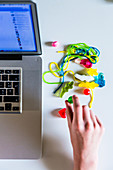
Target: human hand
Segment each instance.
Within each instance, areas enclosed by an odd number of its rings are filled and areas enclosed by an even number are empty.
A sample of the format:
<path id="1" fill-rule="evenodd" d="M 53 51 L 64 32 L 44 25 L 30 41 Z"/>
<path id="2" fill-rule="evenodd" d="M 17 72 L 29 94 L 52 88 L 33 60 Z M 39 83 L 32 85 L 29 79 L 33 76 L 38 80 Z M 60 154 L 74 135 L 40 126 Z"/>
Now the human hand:
<path id="1" fill-rule="evenodd" d="M 98 150 L 99 146 L 104 130 L 104 128 L 97 116 L 95 116 L 91 109 L 90 111 L 87 105 L 81 107 L 80 102 L 78 97 L 74 95 L 73 98 L 73 109 L 72 106 L 67 100 L 65 101 L 66 105 L 66 109 L 68 124 L 69 129 L 70 133 L 71 141 L 73 149 L 74 165 L 74 170 L 96 170 L 97 166 L 98 156 Z"/>

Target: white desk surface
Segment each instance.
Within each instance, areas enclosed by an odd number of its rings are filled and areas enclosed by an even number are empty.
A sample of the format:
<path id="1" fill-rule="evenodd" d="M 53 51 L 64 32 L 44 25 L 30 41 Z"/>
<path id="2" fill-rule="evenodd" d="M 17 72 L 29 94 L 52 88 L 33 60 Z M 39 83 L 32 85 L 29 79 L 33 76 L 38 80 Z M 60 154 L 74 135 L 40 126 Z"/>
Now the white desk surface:
<path id="1" fill-rule="evenodd" d="M 113 125 L 113 111 L 112 107 L 113 103 L 112 99 L 113 93 L 113 65 L 112 67 L 113 61 L 113 0 L 47 0 L 37 0 L 38 4 L 38 8 L 40 28 L 42 44 L 43 56 L 42 54 L 43 66 L 43 72 L 48 70 L 48 64 L 53 61 L 57 62 L 64 56 L 61 54 L 57 54 L 56 51 L 59 50 L 63 50 L 64 46 L 72 43 L 85 42 L 86 44 L 94 46 L 100 49 L 101 53 L 99 62 L 96 66 L 98 70 L 104 72 L 106 79 L 106 87 L 102 89 L 95 89 L 95 99 L 93 104 L 93 108 L 94 112 L 98 115 L 103 122 L 106 130 L 104 137 L 101 144 L 99 155 L 99 170 L 113 170 L 113 159 L 112 155 L 113 151 L 113 131 L 112 133 Z M 43 158 L 40 160 L 0 160 L 0 169 L 3 170 L 69 170 L 73 170 L 72 151 L 70 142 L 68 129 L 66 120 L 54 116 L 54 110 L 56 109 L 65 107 L 64 102 L 67 97 L 74 93 L 74 89 L 72 90 L 61 99 L 52 96 L 53 91 L 57 85 L 50 85 L 43 83 L 43 134 L 44 138 L 43 143 Z M 60 48 L 54 48 L 47 45 L 47 42 L 55 41 L 57 39 L 60 43 Z M 90 98 L 79 94 L 80 100 L 82 104 L 87 104 Z M 50 75 L 48 78 L 49 81 L 56 81 L 56 78 Z M 77 67 L 73 69 L 75 70 L 79 68 Z"/>

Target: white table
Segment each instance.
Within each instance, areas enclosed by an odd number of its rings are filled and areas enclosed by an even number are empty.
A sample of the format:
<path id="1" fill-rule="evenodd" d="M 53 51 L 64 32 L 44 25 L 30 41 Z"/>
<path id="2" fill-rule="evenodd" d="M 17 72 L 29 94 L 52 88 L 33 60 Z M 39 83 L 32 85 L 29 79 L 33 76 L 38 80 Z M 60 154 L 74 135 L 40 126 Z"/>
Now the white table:
<path id="1" fill-rule="evenodd" d="M 104 72 L 106 79 L 106 87 L 102 89 L 98 88 L 94 91 L 95 95 L 95 99 L 93 104 L 93 108 L 94 112 L 98 115 L 103 122 L 106 130 L 104 137 L 101 144 L 99 155 L 99 170 L 113 170 L 112 154 L 113 150 L 113 137 L 112 133 L 113 125 L 113 111 L 112 107 L 113 103 L 112 99 L 113 93 L 113 76 L 112 78 L 113 68 L 112 66 L 113 58 L 113 4 L 112 0 L 57 0 L 40 0 L 34 2 L 38 2 L 38 8 L 40 28 L 42 44 L 43 56 L 42 54 L 43 66 L 43 72 L 48 70 L 48 64 L 52 61 L 58 62 L 63 56 L 62 54 L 57 54 L 56 51 L 59 50 L 63 50 L 64 46 L 72 43 L 85 42 L 86 44 L 94 46 L 100 49 L 101 53 L 99 63 L 95 66 L 100 71 Z M 3 170 L 22 170 L 69 170 L 73 169 L 72 152 L 66 118 L 65 120 L 55 116 L 55 109 L 61 108 L 65 107 L 64 102 L 67 97 L 75 93 L 73 89 L 61 99 L 52 96 L 53 91 L 58 85 L 48 85 L 43 82 L 43 134 L 44 138 L 43 143 L 43 158 L 40 160 L 0 160 L 0 169 Z M 59 48 L 55 48 L 48 46 L 48 42 L 57 40 L 61 43 Z M 79 95 L 82 104 L 87 104 L 90 98 L 83 95 Z M 49 75 L 47 81 L 56 81 L 56 77 Z M 78 69 L 78 67 L 74 68 L 74 69 Z"/>

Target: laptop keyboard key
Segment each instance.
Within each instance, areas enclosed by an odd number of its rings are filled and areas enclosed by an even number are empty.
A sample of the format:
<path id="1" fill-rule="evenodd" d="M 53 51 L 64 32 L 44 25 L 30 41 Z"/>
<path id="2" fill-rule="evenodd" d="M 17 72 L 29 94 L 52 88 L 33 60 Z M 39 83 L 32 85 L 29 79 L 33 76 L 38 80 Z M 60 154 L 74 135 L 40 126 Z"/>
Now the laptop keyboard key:
<path id="1" fill-rule="evenodd" d="M 4 82 L 0 82 L 0 88 L 4 88 Z"/>
<path id="2" fill-rule="evenodd" d="M 0 111 L 3 111 L 4 109 L 4 107 L 0 107 Z"/>
<path id="3" fill-rule="evenodd" d="M 19 82 L 14 82 L 13 84 L 13 88 L 15 88 L 15 95 L 19 95 Z"/>
<path id="4" fill-rule="evenodd" d="M 11 70 L 5 70 L 6 75 L 7 74 L 11 74 Z"/>
<path id="5" fill-rule="evenodd" d="M 0 89 L 0 95 L 6 95 L 6 89 Z"/>
<path id="6" fill-rule="evenodd" d="M 13 88 L 18 88 L 19 86 L 19 82 L 14 82 L 13 84 Z"/>
<path id="7" fill-rule="evenodd" d="M 13 95 L 13 89 L 7 89 L 7 95 Z"/>
<path id="8" fill-rule="evenodd" d="M 0 70 L 0 74 L 4 74 L 4 70 Z"/>
<path id="9" fill-rule="evenodd" d="M 12 104 L 10 103 L 6 104 L 5 105 L 5 110 L 6 110 L 9 111 L 7 110 L 11 111 L 11 108 Z"/>
<path id="10" fill-rule="evenodd" d="M 6 82 L 6 88 L 12 88 L 12 82 Z"/>
<path id="11" fill-rule="evenodd" d="M 9 80 L 12 81 L 19 81 L 19 75 L 9 75 Z"/>
<path id="12" fill-rule="evenodd" d="M 13 107 L 13 111 L 18 111 L 19 109 L 19 107 Z"/>
<path id="13" fill-rule="evenodd" d="M 2 75 L 2 79 L 3 81 L 7 81 L 8 79 L 8 75 Z"/>
<path id="14" fill-rule="evenodd" d="M 13 70 L 13 74 L 19 74 L 19 70 Z"/>
<path id="15" fill-rule="evenodd" d="M 2 96 L 0 96 L 0 102 L 2 102 Z"/>
<path id="16" fill-rule="evenodd" d="M 15 95 L 19 95 L 19 88 L 15 88 Z"/>
<path id="17" fill-rule="evenodd" d="M 4 96 L 4 102 L 19 102 L 19 96 Z"/>

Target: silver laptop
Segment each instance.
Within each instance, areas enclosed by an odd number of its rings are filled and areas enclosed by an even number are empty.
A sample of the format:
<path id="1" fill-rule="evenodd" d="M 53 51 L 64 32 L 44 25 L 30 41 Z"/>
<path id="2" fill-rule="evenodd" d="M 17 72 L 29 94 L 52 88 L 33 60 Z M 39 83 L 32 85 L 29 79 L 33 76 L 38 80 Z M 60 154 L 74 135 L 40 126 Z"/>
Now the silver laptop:
<path id="1" fill-rule="evenodd" d="M 0 159 L 40 159 L 42 151 L 41 130 L 41 116 L 42 94 L 41 90 L 42 86 L 42 77 L 41 79 L 42 71 L 42 67 L 41 58 L 38 56 L 41 55 L 41 48 L 39 31 L 36 4 L 30 1 L 18 1 L 0 1 Z"/>

